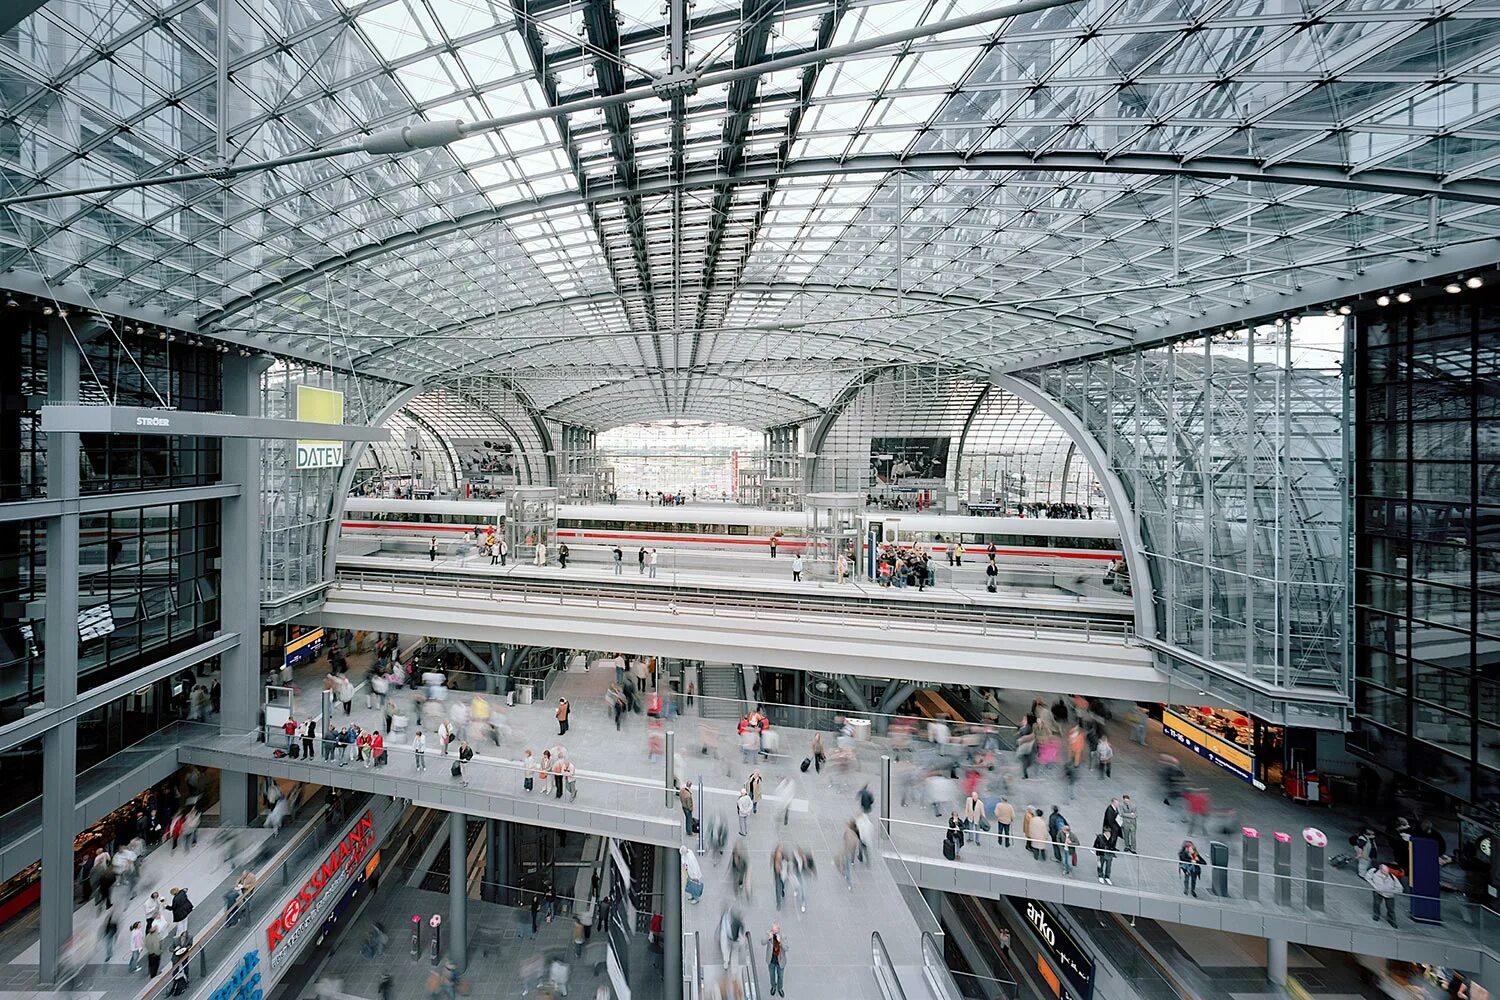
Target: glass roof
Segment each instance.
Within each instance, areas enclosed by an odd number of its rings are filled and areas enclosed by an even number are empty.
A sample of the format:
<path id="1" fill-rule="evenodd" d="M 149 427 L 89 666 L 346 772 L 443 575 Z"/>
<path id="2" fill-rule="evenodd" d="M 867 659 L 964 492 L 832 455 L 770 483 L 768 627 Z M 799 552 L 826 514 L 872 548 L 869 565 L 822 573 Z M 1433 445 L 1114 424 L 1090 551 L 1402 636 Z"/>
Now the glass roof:
<path id="1" fill-rule="evenodd" d="M 0 270 L 38 279 L 57 294 L 167 314 L 228 341 L 329 359 L 383 377 L 445 386 L 496 375 L 522 390 L 548 418 L 605 427 L 648 418 L 697 417 L 766 425 L 817 416 L 861 370 L 894 365 L 1021 366 L 1067 348 L 1108 349 L 1154 329 L 1181 326 L 1226 303 L 1272 300 L 1312 280 L 1353 276 L 1370 263 L 1495 239 L 1500 218 L 1500 0 L 1084 0 L 880 45 L 883 36 L 983 12 L 987 0 L 506 0 L 52 0 L 0 38 L 0 199 L 338 148 L 393 125 L 509 116 L 509 124 L 401 155 L 347 154 L 211 179 L 8 205 L 0 215 Z M 788 57 L 795 63 L 724 81 L 714 76 Z M 629 102 L 579 109 L 573 104 L 645 89 Z M 674 71 L 699 83 L 675 95 L 658 84 Z M 227 57 L 227 89 L 220 93 L 220 34 Z"/>

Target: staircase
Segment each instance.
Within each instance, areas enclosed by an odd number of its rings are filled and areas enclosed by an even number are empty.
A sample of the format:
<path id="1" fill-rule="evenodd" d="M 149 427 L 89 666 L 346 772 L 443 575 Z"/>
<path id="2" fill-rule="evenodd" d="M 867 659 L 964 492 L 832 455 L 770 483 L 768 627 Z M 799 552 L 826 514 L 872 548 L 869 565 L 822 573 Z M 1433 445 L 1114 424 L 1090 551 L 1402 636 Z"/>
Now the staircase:
<path id="1" fill-rule="evenodd" d="M 713 719 L 739 719 L 745 712 L 740 669 L 729 663 L 706 663 L 699 668 L 699 692 L 703 699 L 701 703 L 701 717 Z"/>

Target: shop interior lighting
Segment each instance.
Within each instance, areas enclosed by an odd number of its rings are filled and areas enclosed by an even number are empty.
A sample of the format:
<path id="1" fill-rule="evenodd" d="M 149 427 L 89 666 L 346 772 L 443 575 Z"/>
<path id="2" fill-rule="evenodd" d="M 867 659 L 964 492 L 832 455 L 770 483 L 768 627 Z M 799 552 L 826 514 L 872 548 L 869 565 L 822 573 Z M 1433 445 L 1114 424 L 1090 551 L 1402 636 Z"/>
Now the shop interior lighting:
<path id="1" fill-rule="evenodd" d="M 1473 275 L 1465 279 L 1464 283 L 1467 288 L 1472 289 L 1477 289 L 1483 286 L 1483 278 L 1477 275 Z"/>
<path id="2" fill-rule="evenodd" d="M 1402 291 L 1396 294 L 1396 299 L 1399 303 L 1404 304 L 1410 303 L 1412 299 L 1412 295 L 1406 291 Z"/>
<path id="3" fill-rule="evenodd" d="M 1445 285 L 1444 290 L 1450 294 L 1458 294 L 1463 290 L 1463 286 L 1456 280 Z"/>
<path id="4" fill-rule="evenodd" d="M 1346 304 L 1341 304 L 1336 311 L 1341 315 L 1347 316 L 1353 312 L 1352 307 Z"/>
<path id="5" fill-rule="evenodd" d="M 1381 307 L 1386 307 L 1390 305 L 1392 301 L 1390 294 L 1383 294 L 1378 296 L 1376 300 L 1377 305 Z"/>

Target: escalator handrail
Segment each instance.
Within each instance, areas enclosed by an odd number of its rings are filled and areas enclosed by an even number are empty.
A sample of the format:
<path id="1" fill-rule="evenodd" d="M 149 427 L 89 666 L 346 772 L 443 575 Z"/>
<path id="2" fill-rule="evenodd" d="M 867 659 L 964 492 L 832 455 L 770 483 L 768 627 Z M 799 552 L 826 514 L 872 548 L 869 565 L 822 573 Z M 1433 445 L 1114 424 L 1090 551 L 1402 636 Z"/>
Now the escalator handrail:
<path id="1" fill-rule="evenodd" d="M 936 1000 L 962 1000 L 962 995 L 944 957 L 942 949 L 937 943 L 935 936 L 929 931 L 923 931 L 921 937 L 921 946 L 923 974 Z"/>
<path id="2" fill-rule="evenodd" d="M 879 931 L 873 931 L 871 935 L 872 963 L 872 972 L 884 1000 L 906 1000 L 906 995 Z"/>

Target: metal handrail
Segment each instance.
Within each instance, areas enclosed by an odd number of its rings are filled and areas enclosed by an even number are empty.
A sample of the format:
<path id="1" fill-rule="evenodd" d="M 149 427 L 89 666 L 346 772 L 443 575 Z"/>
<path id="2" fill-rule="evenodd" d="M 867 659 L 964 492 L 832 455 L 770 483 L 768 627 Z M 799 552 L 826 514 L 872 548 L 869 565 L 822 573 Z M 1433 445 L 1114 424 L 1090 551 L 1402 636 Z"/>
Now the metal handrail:
<path id="1" fill-rule="evenodd" d="M 921 946 L 923 975 L 936 1000 L 962 1000 L 962 995 L 933 934 L 929 931 L 923 931 L 921 937 Z"/>
<path id="2" fill-rule="evenodd" d="M 683 933 L 682 954 L 682 972 L 683 976 L 682 993 L 683 1000 L 700 1000 L 702 989 L 702 973 L 699 948 L 699 934 L 696 930 Z"/>
<path id="3" fill-rule="evenodd" d="M 1022 631 L 1037 639 L 1045 632 L 1068 633 L 1087 642 L 1128 643 L 1134 639 L 1133 623 L 1115 618 L 1098 618 L 1072 612 L 1015 611 L 974 604 L 934 604 L 929 608 L 883 604 L 829 595 L 809 599 L 744 591 L 707 591 L 679 588 L 666 584 L 645 588 L 600 586 L 596 584 L 524 580 L 510 577 L 489 577 L 440 571 L 420 574 L 416 579 L 395 569 L 339 569 L 336 585 L 370 591 L 434 593 L 559 606 L 591 602 L 594 608 L 616 607 L 632 611 L 664 610 L 676 615 L 686 611 L 728 617 L 806 622 L 806 615 L 821 619 L 837 617 L 841 624 L 871 625 L 883 631 L 915 627 L 973 632 L 983 635 Z"/>
<path id="4" fill-rule="evenodd" d="M 885 1000 L 906 1000 L 906 995 L 879 931 L 873 931 L 871 935 L 872 961 L 872 972 Z"/>

